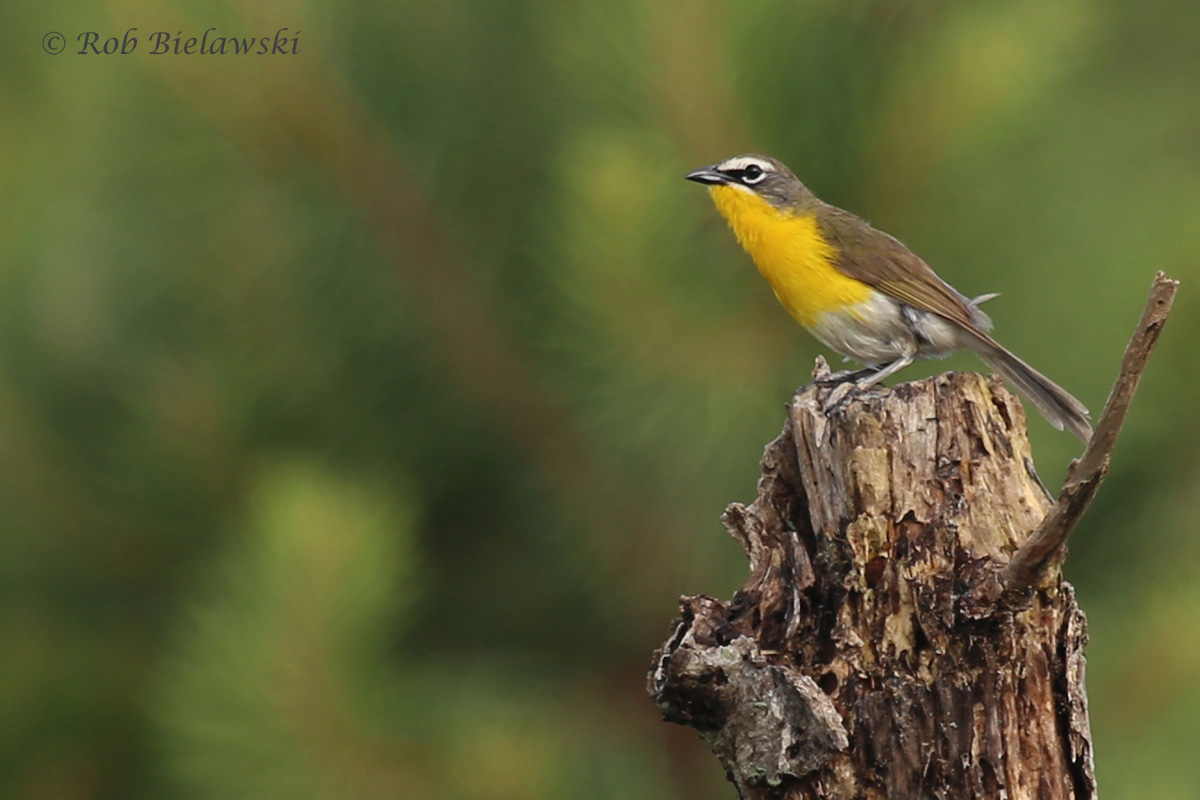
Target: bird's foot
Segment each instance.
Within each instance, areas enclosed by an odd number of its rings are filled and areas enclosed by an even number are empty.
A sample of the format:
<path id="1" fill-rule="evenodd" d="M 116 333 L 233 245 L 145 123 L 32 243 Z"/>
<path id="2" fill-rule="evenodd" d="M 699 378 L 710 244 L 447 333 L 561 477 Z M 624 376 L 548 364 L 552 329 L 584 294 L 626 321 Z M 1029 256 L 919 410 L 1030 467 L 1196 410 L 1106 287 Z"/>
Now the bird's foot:
<path id="1" fill-rule="evenodd" d="M 811 383 L 796 388 L 794 395 L 798 395 L 810 386 L 834 387 L 826 401 L 827 411 L 834 406 L 840 407 L 855 388 L 862 389 L 871 387 L 900 368 L 912 362 L 912 358 L 903 358 L 882 367 L 874 365 L 855 370 L 843 370 L 831 372 L 824 358 L 818 356 Z"/>
<path id="2" fill-rule="evenodd" d="M 843 385 L 865 387 L 870 385 L 874 382 L 873 378 L 878 371 L 874 368 L 868 367 L 863 369 L 853 370 L 841 370 L 837 372 L 831 372 L 827 370 L 814 376 L 813 380 L 809 383 L 799 387 L 795 390 L 794 395 L 802 392 L 810 386 L 829 387 L 839 387 Z"/>
<path id="3" fill-rule="evenodd" d="M 845 383 L 852 382 L 862 384 L 863 381 L 872 377 L 878 371 L 874 368 L 869 367 L 856 370 L 842 370 L 824 375 L 814 379 L 813 383 L 818 385 L 827 386 L 834 386 Z"/>
<path id="4" fill-rule="evenodd" d="M 826 416 L 840 413 L 844 408 L 854 392 L 862 386 L 858 381 L 844 381 L 833 388 L 833 389 L 826 398 L 823 405 L 823 410 Z"/>

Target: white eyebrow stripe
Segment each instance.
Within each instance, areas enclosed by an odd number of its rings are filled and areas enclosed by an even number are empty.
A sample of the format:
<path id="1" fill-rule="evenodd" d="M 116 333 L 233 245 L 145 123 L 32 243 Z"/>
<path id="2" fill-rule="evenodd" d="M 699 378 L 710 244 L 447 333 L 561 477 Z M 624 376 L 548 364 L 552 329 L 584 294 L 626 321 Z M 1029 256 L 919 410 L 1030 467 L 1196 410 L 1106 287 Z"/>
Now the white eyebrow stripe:
<path id="1" fill-rule="evenodd" d="M 765 172 L 773 171 L 773 166 L 768 162 L 758 158 L 743 156 L 738 156 L 726 160 L 717 165 L 717 170 L 724 171 L 742 170 L 751 165 L 756 165 Z"/>

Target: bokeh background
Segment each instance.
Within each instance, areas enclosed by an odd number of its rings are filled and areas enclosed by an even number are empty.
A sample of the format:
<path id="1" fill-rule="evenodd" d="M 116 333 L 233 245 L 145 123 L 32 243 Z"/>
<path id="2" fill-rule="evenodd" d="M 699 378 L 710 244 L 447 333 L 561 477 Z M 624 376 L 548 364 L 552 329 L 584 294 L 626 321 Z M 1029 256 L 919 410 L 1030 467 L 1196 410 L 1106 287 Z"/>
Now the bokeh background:
<path id="1" fill-rule="evenodd" d="M 1173 316 L 1137 397 L 1106 486 L 1074 538 L 1067 568 L 1091 621 L 1089 679 L 1100 789 L 1109 800 L 1200 797 L 1200 470 L 1195 288 L 1200 273 L 1200 4 L 1147 0 L 610 2 L 446 0 L 232 3 L 226 1 L 5 4 L 0 55 L 0 797 L 27 800 L 186 798 L 499 800 L 733 797 L 715 761 L 692 732 L 663 724 L 644 691 L 644 672 L 685 592 L 729 596 L 745 577 L 745 560 L 716 520 L 727 502 L 752 500 L 760 450 L 782 427 L 783 405 L 820 350 L 779 308 L 686 170 L 747 150 L 781 156 L 820 194 L 900 236 L 965 293 L 1002 292 L 988 307 L 1001 340 L 1099 410 L 1156 269 L 1185 281 Z M 146 35 L 157 30 L 197 37 L 209 26 L 228 36 L 299 35 L 297 56 L 150 56 Z M 1055 487 L 1079 444 L 1033 415 L 1030 428 L 1042 476 Z M 132 26 L 142 41 L 131 55 L 74 55 L 81 31 L 119 37 Z M 909 369 L 904 378 L 981 366 L 966 355 Z M 48 56 L 40 45 L 48 30 L 65 34 L 67 52 Z"/>

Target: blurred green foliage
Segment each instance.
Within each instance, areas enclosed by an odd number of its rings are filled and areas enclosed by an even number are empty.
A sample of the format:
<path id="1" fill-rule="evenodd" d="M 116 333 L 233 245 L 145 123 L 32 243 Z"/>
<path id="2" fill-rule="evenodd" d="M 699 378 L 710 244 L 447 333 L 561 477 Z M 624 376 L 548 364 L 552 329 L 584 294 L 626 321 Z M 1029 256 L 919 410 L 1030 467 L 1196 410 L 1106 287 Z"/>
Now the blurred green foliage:
<path id="1" fill-rule="evenodd" d="M 1174 315 L 1138 396 L 1108 482 L 1075 539 L 1068 569 L 1091 619 L 1090 684 L 1099 781 L 1106 798 L 1193 798 L 1200 794 L 1200 631 L 1197 372 L 1194 289 L 1200 274 L 1200 5 L 1124 0 L 973 2 L 570 2 L 566 0 L 247 3 L 56 2 L 8 7 L 0 36 L 0 242 L 0 782 L 0 796 L 26 800 L 92 798 L 729 798 L 732 790 L 692 733 L 662 724 L 643 690 L 645 668 L 683 592 L 728 596 L 744 578 L 745 561 L 715 520 L 727 502 L 752 498 L 758 456 L 819 349 L 779 309 L 685 170 L 753 149 L 782 157 L 821 195 L 899 235 L 965 293 L 1002 292 L 989 308 L 1003 342 L 1099 410 L 1155 269 L 1185 281 Z M 296 57 L 152 56 L 74 56 L 77 34 L 203 30 L 232 35 L 300 34 Z M 1078 444 L 1033 418 L 1031 434 L 1045 481 L 1054 485 Z M 958 356 L 908 370 L 905 378 L 980 365 Z M 49 56 L 38 46 L 47 30 L 65 34 L 67 52 Z"/>

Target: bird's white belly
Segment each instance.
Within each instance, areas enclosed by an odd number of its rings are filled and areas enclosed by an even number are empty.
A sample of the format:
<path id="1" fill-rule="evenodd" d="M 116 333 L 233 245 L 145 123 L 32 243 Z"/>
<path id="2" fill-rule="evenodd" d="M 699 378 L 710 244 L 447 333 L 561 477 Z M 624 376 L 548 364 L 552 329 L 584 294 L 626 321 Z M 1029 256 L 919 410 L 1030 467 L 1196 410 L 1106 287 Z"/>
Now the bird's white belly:
<path id="1" fill-rule="evenodd" d="M 841 354 L 870 365 L 887 363 L 906 356 L 943 357 L 962 346 L 957 327 L 935 315 L 906 306 L 884 294 L 876 292 L 868 300 L 841 310 L 822 313 L 809 331 L 822 343 Z"/>

